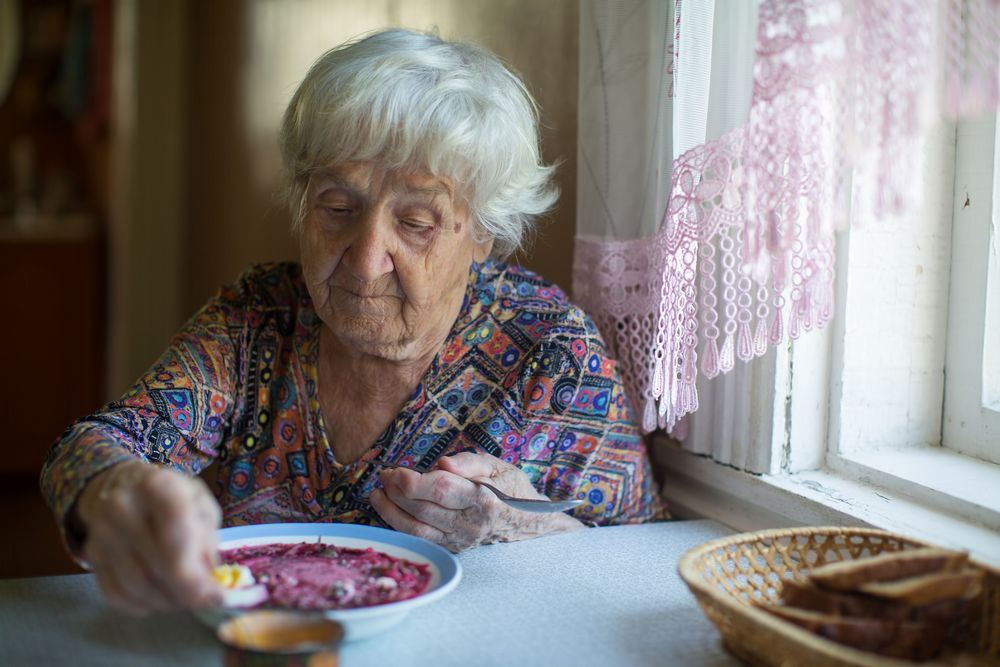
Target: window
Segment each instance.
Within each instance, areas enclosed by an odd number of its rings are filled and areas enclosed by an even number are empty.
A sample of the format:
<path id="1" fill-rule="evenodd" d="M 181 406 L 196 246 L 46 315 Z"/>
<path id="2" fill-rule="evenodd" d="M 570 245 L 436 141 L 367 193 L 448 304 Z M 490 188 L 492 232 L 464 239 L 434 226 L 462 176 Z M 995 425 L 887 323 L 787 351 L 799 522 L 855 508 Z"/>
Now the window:
<path id="1" fill-rule="evenodd" d="M 1000 204 L 995 195 L 996 119 L 992 118 L 952 126 L 944 123 L 931 135 L 924 151 L 924 203 L 921 209 L 904 220 L 883 220 L 848 231 L 838 253 L 841 264 L 838 315 L 832 334 L 830 423 L 826 464 L 849 479 L 907 496 L 964 521 L 994 529 L 1000 528 L 1000 434 L 1000 413 L 990 408 L 991 378 L 996 376 L 998 358 L 987 342 L 997 307 L 987 296 L 992 224 Z"/>
<path id="2" fill-rule="evenodd" d="M 923 149 L 924 201 L 920 210 L 907 218 L 860 222 L 838 238 L 836 315 L 826 330 L 812 332 L 759 360 L 741 389 L 704 391 L 685 448 L 661 447 L 656 453 L 667 469 L 666 497 L 679 515 L 709 515 L 742 530 L 807 523 L 867 524 L 974 551 L 974 555 L 1000 563 L 1000 371 L 1000 136 L 996 117 L 956 125 L 941 123 Z M 739 420 L 743 440 L 761 441 L 753 456 L 727 461 L 703 443 L 728 436 L 718 428 L 729 413 L 751 417 Z M 774 397 L 758 409 L 762 396 Z M 712 459 L 689 454 L 708 452 Z M 754 458 L 756 467 L 740 463 Z"/>
<path id="3" fill-rule="evenodd" d="M 995 117 L 977 122 L 964 123 L 959 127 L 956 165 L 950 305 L 948 324 L 942 444 L 963 454 L 1000 464 L 1000 266 L 1000 141 Z"/>

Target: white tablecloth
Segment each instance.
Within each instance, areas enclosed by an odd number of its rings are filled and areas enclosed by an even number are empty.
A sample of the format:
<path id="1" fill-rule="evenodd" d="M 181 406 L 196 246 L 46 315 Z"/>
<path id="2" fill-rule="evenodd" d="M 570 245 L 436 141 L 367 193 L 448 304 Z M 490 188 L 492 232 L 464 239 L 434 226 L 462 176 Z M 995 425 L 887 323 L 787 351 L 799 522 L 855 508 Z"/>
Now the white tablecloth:
<path id="1" fill-rule="evenodd" d="M 718 633 L 702 613 L 675 570 L 680 556 L 692 546 L 732 532 L 724 526 L 708 520 L 591 529 L 516 543 L 485 546 L 459 555 L 465 573 L 457 589 L 441 600 L 416 610 L 384 634 L 343 645 L 340 661 L 344 667 L 387 666 L 615 666 L 669 665 L 709 667 L 740 664 L 722 649 Z M 210 630 L 188 614 L 161 614 L 138 620 L 105 608 L 92 575 L 0 580 L 0 665 L 107 665 L 111 666 L 222 665 L 222 650 Z"/>

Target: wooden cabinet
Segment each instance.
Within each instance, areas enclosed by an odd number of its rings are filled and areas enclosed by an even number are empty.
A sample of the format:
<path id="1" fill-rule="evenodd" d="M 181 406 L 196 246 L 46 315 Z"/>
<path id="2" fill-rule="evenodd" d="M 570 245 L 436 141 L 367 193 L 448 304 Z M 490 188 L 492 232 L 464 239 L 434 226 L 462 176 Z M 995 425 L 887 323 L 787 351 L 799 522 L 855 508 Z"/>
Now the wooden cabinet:
<path id="1" fill-rule="evenodd" d="M 4 358 L 0 366 L 0 420 L 3 424 L 0 476 L 36 477 L 50 445 L 73 420 L 96 409 L 103 402 L 105 305 L 104 240 L 95 234 L 39 237 L 0 236 L 0 287 L 4 294 L 0 307 L 0 347 Z"/>
<path id="2" fill-rule="evenodd" d="M 0 542 L 0 578 L 78 571 L 61 549 L 57 528 L 38 491 L 38 472 L 52 443 L 73 420 L 98 408 L 105 398 L 105 242 L 92 221 L 109 219 L 109 145 L 113 0 L 26 0 L 15 2 L 0 1 L 6 23 L 0 31 L 0 50 L 10 50 L 15 67 L 0 74 L 0 89 L 9 84 L 6 97 L 0 90 L 0 360 L 0 530 L 19 539 Z"/>

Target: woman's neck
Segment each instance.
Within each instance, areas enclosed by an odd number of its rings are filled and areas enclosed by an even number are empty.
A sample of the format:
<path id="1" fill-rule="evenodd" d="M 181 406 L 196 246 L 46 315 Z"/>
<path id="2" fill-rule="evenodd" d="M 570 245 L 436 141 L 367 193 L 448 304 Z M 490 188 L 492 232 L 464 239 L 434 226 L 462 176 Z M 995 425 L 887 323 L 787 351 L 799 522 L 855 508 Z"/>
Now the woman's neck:
<path id="1" fill-rule="evenodd" d="M 439 346 L 419 356 L 402 361 L 383 358 L 358 351 L 342 343 L 325 327 L 321 328 L 319 354 L 320 377 L 326 382 L 321 384 L 321 393 L 341 395 L 340 398 L 356 404 L 381 407 L 391 405 L 401 408 L 406 399 L 412 394 L 431 364 Z"/>
<path id="2" fill-rule="evenodd" d="M 345 349 L 324 326 L 321 334 L 318 359 L 319 399 L 326 433 L 336 460 L 343 464 L 349 464 L 363 456 L 398 415 L 416 388 L 433 360 L 435 352 L 403 362 L 389 360 Z"/>

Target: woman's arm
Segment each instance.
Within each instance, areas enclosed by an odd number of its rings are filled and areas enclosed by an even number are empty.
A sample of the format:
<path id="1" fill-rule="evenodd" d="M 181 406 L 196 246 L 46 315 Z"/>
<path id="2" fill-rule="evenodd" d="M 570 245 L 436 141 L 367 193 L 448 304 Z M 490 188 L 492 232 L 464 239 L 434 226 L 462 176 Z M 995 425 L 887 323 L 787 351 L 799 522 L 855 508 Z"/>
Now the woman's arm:
<path id="1" fill-rule="evenodd" d="M 647 449 L 621 378 L 617 361 L 612 358 L 596 326 L 580 309 L 571 306 L 564 320 L 574 324 L 565 328 L 575 332 L 570 338 L 559 334 L 550 337 L 541 353 L 556 361 L 549 362 L 559 365 L 548 404 L 528 428 L 530 432 L 543 431 L 551 445 L 540 461 L 522 461 L 520 465 L 543 493 L 552 497 L 582 498 L 585 503 L 571 512 L 574 517 L 594 525 L 609 525 L 639 523 L 670 518 L 653 476 Z M 526 394 L 531 394 L 537 377 L 530 377 L 524 382 Z"/>
<path id="2" fill-rule="evenodd" d="M 507 399 L 520 401 L 520 431 L 495 436 L 494 448 L 517 465 L 484 453 L 467 452 L 439 459 L 435 470 L 422 474 L 401 468 L 381 472 L 383 489 L 372 492 L 372 506 L 391 527 L 436 541 L 455 551 L 489 542 L 521 540 L 589 525 L 635 523 L 666 518 L 665 507 L 652 476 L 649 459 L 617 370 L 593 324 L 578 309 L 570 308 L 560 329 L 578 334 L 568 337 L 562 333 L 544 337 L 523 360 Z M 583 499 L 585 503 L 570 514 L 532 515 L 510 509 L 485 490 L 467 481 L 480 478 L 515 496 Z M 478 447 L 470 439 L 458 444 L 459 448 Z M 516 444 L 502 448 L 509 435 Z"/>
<path id="3" fill-rule="evenodd" d="M 52 448 L 41 474 L 41 487 L 72 554 L 84 558 L 95 571 L 108 601 L 117 606 L 135 612 L 201 604 L 214 600 L 209 564 L 215 557 L 215 533 L 220 517 L 219 507 L 201 480 L 194 477 L 214 460 L 235 412 L 238 355 L 232 332 L 240 327 L 241 307 L 225 291 L 196 314 L 174 338 L 164 354 L 123 397 L 71 426 Z"/>

